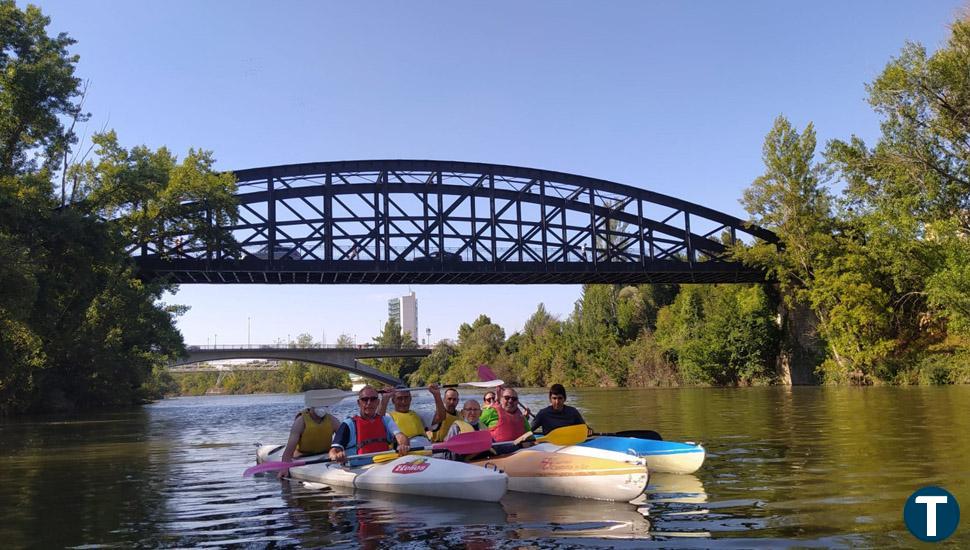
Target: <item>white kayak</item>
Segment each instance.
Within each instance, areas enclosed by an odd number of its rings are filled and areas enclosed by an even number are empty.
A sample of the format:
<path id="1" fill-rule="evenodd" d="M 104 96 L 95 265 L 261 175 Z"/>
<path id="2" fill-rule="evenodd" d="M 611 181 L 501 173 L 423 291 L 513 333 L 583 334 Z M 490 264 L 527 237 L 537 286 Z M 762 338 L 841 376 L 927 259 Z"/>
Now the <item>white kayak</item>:
<path id="1" fill-rule="evenodd" d="M 352 456 L 349 466 L 331 462 L 318 463 L 290 468 L 290 478 L 332 486 L 400 494 L 494 502 L 499 501 L 507 490 L 508 478 L 505 474 L 493 468 L 482 468 L 459 462 L 419 455 L 408 455 L 383 463 L 371 463 L 354 467 Z M 282 447 L 275 445 L 262 445 L 257 452 L 257 463 L 281 460 Z M 319 456 L 306 456 L 299 459 L 313 459 Z"/>
<path id="2" fill-rule="evenodd" d="M 542 443 L 529 448 L 522 449 L 507 455 L 482 459 L 474 462 L 481 466 L 499 468 L 509 475 L 509 491 L 514 491 L 613 501 L 629 501 L 641 494 L 647 486 L 648 474 L 645 460 L 632 455 L 599 449 L 575 446 L 564 446 Z"/>

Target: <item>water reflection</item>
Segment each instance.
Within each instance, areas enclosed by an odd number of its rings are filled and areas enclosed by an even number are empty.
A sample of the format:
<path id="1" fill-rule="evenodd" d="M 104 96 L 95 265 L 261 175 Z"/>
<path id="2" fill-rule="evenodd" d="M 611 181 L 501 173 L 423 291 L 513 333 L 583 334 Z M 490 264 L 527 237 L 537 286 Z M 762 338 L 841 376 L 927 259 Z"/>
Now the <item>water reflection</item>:
<path id="1" fill-rule="evenodd" d="M 372 493 L 352 493 L 280 482 L 271 476 L 242 479 L 241 472 L 254 461 L 255 442 L 281 442 L 300 403 L 300 396 L 232 396 L 177 399 L 130 411 L 0 421 L 0 445 L 5 451 L 0 476 L 0 537 L 6 547 L 120 546 L 214 546 L 395 547 L 453 546 L 477 548 L 563 545 L 617 547 L 905 546 L 913 543 L 900 518 L 902 504 L 913 489 L 933 483 L 947 488 L 962 503 L 970 502 L 970 415 L 966 415 L 970 388 L 781 388 L 570 391 L 570 400 L 600 432 L 639 427 L 658 429 L 667 439 L 702 441 L 709 453 L 704 467 L 694 475 L 653 474 L 647 492 L 630 505 L 510 493 L 498 504 L 420 499 Z M 519 392 L 534 409 L 545 402 L 545 389 Z M 970 548 L 970 530 L 960 529 L 947 543 Z M 350 405 L 333 411 L 340 416 L 350 412 Z M 432 406 L 419 395 L 418 408 Z"/>

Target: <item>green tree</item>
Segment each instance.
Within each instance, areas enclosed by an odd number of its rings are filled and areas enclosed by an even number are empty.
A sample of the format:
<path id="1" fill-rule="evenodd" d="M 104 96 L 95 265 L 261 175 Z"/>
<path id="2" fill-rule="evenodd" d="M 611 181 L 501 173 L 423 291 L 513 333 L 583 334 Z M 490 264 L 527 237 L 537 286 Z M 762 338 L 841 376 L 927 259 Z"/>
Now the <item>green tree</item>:
<path id="1" fill-rule="evenodd" d="M 23 10 L 18 9 L 14 0 L 0 0 L 0 91 L 0 178 L 18 176 L 36 171 L 35 155 L 40 155 L 45 167 L 52 168 L 63 149 L 69 145 L 74 136 L 66 136 L 61 121 L 62 116 L 73 117 L 79 114 L 81 107 L 75 100 L 80 94 L 80 81 L 74 74 L 79 57 L 69 53 L 68 48 L 76 42 L 63 33 L 55 37 L 49 36 L 45 30 L 51 21 L 35 6 L 29 5 Z"/>
<path id="2" fill-rule="evenodd" d="M 482 313 L 472 324 L 464 323 L 459 327 L 456 354 L 451 360 L 451 367 L 441 380 L 447 383 L 455 383 L 472 380 L 477 380 L 477 367 L 482 364 L 493 366 L 496 373 L 502 376 L 504 372 L 508 372 L 504 362 L 501 366 L 495 364 L 503 348 L 505 340 L 505 331 L 498 325 L 493 323 L 489 317 Z"/>
<path id="3" fill-rule="evenodd" d="M 441 382 L 451 366 L 452 359 L 457 353 L 455 347 L 448 342 L 443 340 L 437 343 L 434 347 L 430 355 L 421 359 L 418 369 L 409 375 L 407 379 L 408 383 L 413 386 L 421 386 Z"/>
<path id="4" fill-rule="evenodd" d="M 403 334 L 400 325 L 396 319 L 390 318 L 385 324 L 381 333 L 373 339 L 375 346 L 384 348 L 403 349 L 417 349 L 417 344 L 409 333 Z M 404 380 L 419 368 L 420 360 L 416 358 L 397 358 L 374 359 L 364 362 L 387 373 Z"/>
<path id="5" fill-rule="evenodd" d="M 778 344 L 778 327 L 774 324 L 771 300 L 761 286 L 755 285 L 685 286 L 671 305 L 660 312 L 656 334 L 657 342 L 677 364 L 684 378 L 691 382 L 722 385 L 745 385 L 770 381 Z M 648 355 L 640 360 L 649 360 Z"/>

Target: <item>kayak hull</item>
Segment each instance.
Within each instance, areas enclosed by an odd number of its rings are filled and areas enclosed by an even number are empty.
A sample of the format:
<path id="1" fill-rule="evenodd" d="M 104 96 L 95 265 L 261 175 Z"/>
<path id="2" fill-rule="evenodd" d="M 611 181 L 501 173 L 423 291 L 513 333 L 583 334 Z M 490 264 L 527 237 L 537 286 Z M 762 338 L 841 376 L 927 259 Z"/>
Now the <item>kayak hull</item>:
<path id="1" fill-rule="evenodd" d="M 633 456 L 597 449 L 584 449 L 573 446 L 564 447 L 550 444 L 540 444 L 531 448 L 523 449 L 507 455 L 488 458 L 473 462 L 481 466 L 498 468 L 508 475 L 508 489 L 513 491 L 612 501 L 629 501 L 643 492 L 648 483 L 648 471 L 644 461 Z"/>
<path id="2" fill-rule="evenodd" d="M 349 466 L 328 462 L 290 468 L 290 477 L 303 481 L 353 489 L 439 498 L 450 498 L 489 502 L 498 502 L 507 490 L 508 478 L 505 474 L 495 470 L 476 467 L 468 464 L 425 456 L 407 455 L 382 464 L 371 463 L 353 467 L 353 458 Z M 257 452 L 257 462 L 279 460 L 282 452 L 275 446 L 262 446 Z M 310 459 L 314 457 L 300 457 Z"/>
<path id="3" fill-rule="evenodd" d="M 651 472 L 662 473 L 687 474 L 696 472 L 702 465 L 706 456 L 706 452 L 702 445 L 696 444 L 623 437 L 607 436 L 596 436 L 579 445 L 584 447 L 595 448 L 636 455 L 645 459 Z"/>

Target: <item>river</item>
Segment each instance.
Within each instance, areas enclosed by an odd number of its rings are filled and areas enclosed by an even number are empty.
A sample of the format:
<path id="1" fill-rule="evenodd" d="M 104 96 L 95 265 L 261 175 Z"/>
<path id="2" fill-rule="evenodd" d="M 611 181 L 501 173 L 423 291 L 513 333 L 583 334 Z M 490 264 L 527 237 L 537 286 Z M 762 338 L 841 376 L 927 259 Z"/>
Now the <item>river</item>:
<path id="1" fill-rule="evenodd" d="M 418 548 L 423 546 L 484 548 L 574 546 L 691 548 L 702 547 L 906 547 L 918 545 L 903 523 L 902 510 L 906 498 L 919 487 L 936 484 L 950 491 L 963 506 L 963 522 L 943 546 L 970 548 L 970 386 L 949 387 L 782 387 L 727 389 L 574 390 L 568 398 L 598 431 L 653 428 L 669 439 L 701 441 L 709 451 L 707 461 L 697 475 L 653 475 L 647 492 L 632 503 L 609 503 L 509 493 L 499 504 L 393 498 L 375 493 L 309 489 L 296 482 L 281 482 L 272 477 L 243 478 L 240 473 L 254 461 L 255 442 L 283 442 L 301 395 L 218 396 L 172 399 L 128 411 L 14 419 L 0 421 L 0 442 L 4 449 L 0 480 L 0 539 L 5 547 L 154 547 L 305 546 Z M 543 390 L 519 392 L 533 411 L 544 405 Z M 416 404 L 430 406 L 426 393 Z"/>

